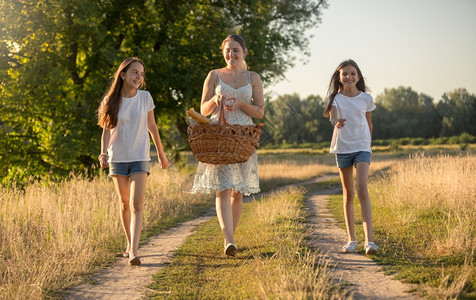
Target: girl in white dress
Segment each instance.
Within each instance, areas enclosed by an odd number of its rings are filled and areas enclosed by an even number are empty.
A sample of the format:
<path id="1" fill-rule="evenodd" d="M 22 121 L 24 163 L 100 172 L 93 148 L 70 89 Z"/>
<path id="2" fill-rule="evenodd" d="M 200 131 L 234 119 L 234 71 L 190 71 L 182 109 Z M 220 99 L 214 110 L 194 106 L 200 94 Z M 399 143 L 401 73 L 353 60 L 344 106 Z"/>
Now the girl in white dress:
<path id="1" fill-rule="evenodd" d="M 258 73 L 248 71 L 245 61 L 247 50 L 244 40 L 241 36 L 234 34 L 228 36 L 222 43 L 222 51 L 227 67 L 210 71 L 204 83 L 201 104 L 201 113 L 206 116 L 212 114 L 211 119 L 218 119 L 221 101 L 225 101 L 225 119 L 229 124 L 252 125 L 252 118 L 262 119 L 264 112 L 264 102 L 262 82 Z M 206 193 L 216 191 L 216 206 L 217 214 L 225 239 L 225 254 L 229 256 L 235 256 L 238 250 L 235 243 L 234 236 L 242 210 L 243 196 L 260 192 L 259 185 L 257 156 L 256 151 L 246 163 L 223 165 L 218 165 L 199 163 L 191 193 L 201 192 Z"/>
<path id="2" fill-rule="evenodd" d="M 366 254 L 377 254 L 378 248 L 373 241 L 372 232 L 372 213 L 370 200 L 367 187 L 371 152 L 371 135 L 372 131 L 371 114 L 376 107 L 371 95 L 367 93 L 364 79 L 358 65 L 352 60 L 346 60 L 340 64 L 332 76 L 328 91 L 327 105 L 323 116 L 330 116 L 330 120 L 334 127 L 330 150 L 331 153 L 335 153 L 343 189 L 344 211 L 348 235 L 348 243 L 342 247 L 344 252 L 355 252 L 357 247 L 354 224 L 354 209 L 353 205 L 354 195 L 353 169 L 355 166 L 357 177 L 357 192 L 360 203 L 365 235 L 365 244 L 364 248 Z"/>

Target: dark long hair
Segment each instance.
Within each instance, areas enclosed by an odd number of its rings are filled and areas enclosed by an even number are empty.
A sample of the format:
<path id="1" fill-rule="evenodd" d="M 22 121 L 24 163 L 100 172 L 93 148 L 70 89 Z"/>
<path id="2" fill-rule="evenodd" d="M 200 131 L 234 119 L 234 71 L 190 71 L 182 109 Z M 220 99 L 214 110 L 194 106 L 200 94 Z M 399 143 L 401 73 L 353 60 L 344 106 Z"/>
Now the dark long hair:
<path id="1" fill-rule="evenodd" d="M 98 109 L 98 125 L 104 128 L 111 129 L 117 126 L 118 119 L 118 115 L 121 102 L 121 91 L 123 84 L 123 80 L 121 76 L 120 76 L 122 72 L 126 72 L 131 64 L 135 62 L 138 62 L 142 64 L 144 68 L 144 74 L 145 72 L 145 65 L 139 58 L 135 57 L 131 57 L 124 60 L 120 65 L 116 71 L 114 75 L 113 80 L 107 92 L 103 98 Z"/>
<path id="2" fill-rule="evenodd" d="M 357 81 L 356 87 L 359 91 L 366 92 L 367 90 L 364 78 L 359 67 L 356 62 L 351 59 L 348 59 L 339 64 L 339 65 L 333 74 L 329 85 L 326 98 L 327 102 L 323 115 L 327 117 L 330 113 L 334 99 L 338 92 L 343 89 L 343 84 L 339 81 L 340 70 L 350 65 L 356 68 L 359 78 L 358 83 Z"/>

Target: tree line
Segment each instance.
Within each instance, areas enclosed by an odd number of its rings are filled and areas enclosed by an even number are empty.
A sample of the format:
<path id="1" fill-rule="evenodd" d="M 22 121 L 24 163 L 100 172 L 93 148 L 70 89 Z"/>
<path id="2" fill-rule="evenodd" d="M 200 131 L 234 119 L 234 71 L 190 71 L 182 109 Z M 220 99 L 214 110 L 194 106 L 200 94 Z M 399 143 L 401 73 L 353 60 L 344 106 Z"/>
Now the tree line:
<path id="1" fill-rule="evenodd" d="M 138 56 L 146 63 L 146 88 L 152 95 L 156 105 L 155 114 L 167 149 L 176 153 L 186 145 L 186 108 L 199 107 L 203 82 L 209 70 L 223 66 L 223 57 L 219 45 L 228 34 L 237 33 L 243 36 L 249 50 L 246 59 L 250 69 L 260 74 L 265 87 L 280 80 L 287 69 L 292 68 L 296 59 L 294 53 L 309 54 L 309 42 L 304 30 L 318 25 L 322 12 L 327 6 L 326 0 L 259 0 L 255 1 L 221 0 L 159 0 L 153 1 L 99 0 L 51 0 L 47 1 L 25 0 L 19 1 L 7 0 L 0 3 L 0 184 L 5 185 L 24 182 L 34 178 L 61 178 L 74 170 L 88 168 L 97 163 L 101 130 L 97 124 L 96 110 L 118 64 L 127 57 Z M 456 134 L 460 132 L 474 133 L 474 124 L 468 121 L 474 115 L 474 95 L 470 95 L 464 90 L 449 91 L 435 106 L 429 97 L 415 92 L 408 88 L 386 90 L 374 118 L 374 138 L 410 136 L 424 132 L 424 137 Z M 329 123 L 322 115 L 324 100 L 317 95 L 301 100 L 297 95 L 287 95 L 266 103 L 266 118 L 262 142 L 274 144 L 329 141 L 332 129 Z"/>
<path id="2" fill-rule="evenodd" d="M 476 95 L 469 93 L 465 88 L 460 88 L 444 93 L 436 103 L 432 97 L 422 93 L 418 93 L 410 87 L 400 87 L 386 89 L 374 98 L 377 108 L 372 112 L 373 139 L 425 138 L 424 139 L 456 136 L 465 133 L 476 136 Z M 328 119 L 323 117 L 326 100 L 314 94 L 302 100 L 297 94 L 279 96 L 274 101 L 266 100 L 265 123 L 261 145 L 299 144 L 306 143 L 318 143 L 330 141 L 332 134 L 333 128 Z"/>

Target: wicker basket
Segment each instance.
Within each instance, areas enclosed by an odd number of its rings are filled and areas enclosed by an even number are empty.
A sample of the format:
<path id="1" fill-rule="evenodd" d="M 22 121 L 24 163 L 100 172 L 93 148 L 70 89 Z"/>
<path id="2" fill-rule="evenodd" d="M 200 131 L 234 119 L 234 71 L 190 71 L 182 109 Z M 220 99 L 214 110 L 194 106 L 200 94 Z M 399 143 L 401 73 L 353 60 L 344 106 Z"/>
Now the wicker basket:
<path id="1" fill-rule="evenodd" d="M 190 125 L 187 129 L 189 143 L 193 154 L 197 160 L 203 163 L 214 164 L 233 164 L 246 162 L 258 147 L 259 141 L 262 133 L 260 128 L 264 124 L 254 125 L 241 125 L 235 124 L 233 125 L 226 123 L 224 115 L 223 101 L 221 101 L 220 112 L 218 123 L 213 125 L 209 124 L 200 124 Z"/>

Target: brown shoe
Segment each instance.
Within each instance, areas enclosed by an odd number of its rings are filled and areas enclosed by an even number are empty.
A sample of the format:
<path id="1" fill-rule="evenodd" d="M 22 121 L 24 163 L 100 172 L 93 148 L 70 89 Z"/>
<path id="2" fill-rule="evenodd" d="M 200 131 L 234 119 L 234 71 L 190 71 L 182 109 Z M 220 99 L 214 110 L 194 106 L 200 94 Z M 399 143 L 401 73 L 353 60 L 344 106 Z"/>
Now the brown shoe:
<path id="1" fill-rule="evenodd" d="M 235 257 L 235 256 L 238 251 L 237 247 L 233 244 L 232 243 L 228 243 L 227 247 L 226 247 L 224 252 L 225 252 L 226 255 L 231 257 Z"/>
<path id="2" fill-rule="evenodd" d="M 141 261 L 138 256 L 135 256 L 129 260 L 129 264 L 131 265 L 135 265 L 137 266 L 141 265 Z"/>

